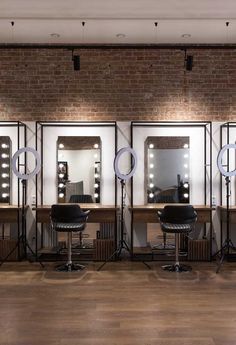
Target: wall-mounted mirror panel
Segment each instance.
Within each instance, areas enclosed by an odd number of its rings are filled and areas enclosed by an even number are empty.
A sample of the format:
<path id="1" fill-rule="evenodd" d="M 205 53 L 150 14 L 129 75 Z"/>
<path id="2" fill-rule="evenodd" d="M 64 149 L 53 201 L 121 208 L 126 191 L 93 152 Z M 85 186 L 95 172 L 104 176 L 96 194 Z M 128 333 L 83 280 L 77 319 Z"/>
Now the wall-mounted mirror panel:
<path id="1" fill-rule="evenodd" d="M 147 203 L 189 203 L 189 148 L 190 144 L 189 137 L 185 136 L 151 136 L 146 138 L 145 146 L 146 174 L 145 172 L 146 180 L 146 187 Z"/>
<path id="2" fill-rule="evenodd" d="M 9 136 L 0 136 L 0 157 L 1 161 L 0 168 L 0 203 L 3 204 L 10 204 L 11 202 L 11 140 Z"/>
<path id="3" fill-rule="evenodd" d="M 57 165 L 58 200 L 59 203 L 71 202 L 84 203 L 100 203 L 101 194 L 100 193 L 101 169 L 101 138 L 98 136 L 59 136 L 57 142 L 57 158 L 58 156 Z"/>

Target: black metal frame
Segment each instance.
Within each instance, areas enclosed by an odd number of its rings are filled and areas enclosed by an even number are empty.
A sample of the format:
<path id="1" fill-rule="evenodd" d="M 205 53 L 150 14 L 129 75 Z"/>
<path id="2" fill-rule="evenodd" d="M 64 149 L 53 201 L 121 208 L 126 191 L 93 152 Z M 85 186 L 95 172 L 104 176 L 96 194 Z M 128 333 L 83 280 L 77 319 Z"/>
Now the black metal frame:
<path id="1" fill-rule="evenodd" d="M 230 257 L 230 248 L 236 249 L 235 248 L 230 238 L 230 230 L 229 209 L 230 187 L 230 177 L 224 177 L 221 173 L 220 184 L 220 205 L 224 204 L 223 203 L 223 178 L 225 178 L 226 190 L 226 214 L 227 212 L 226 219 L 226 238 L 223 244 L 223 222 L 221 217 L 220 222 L 220 250 L 214 254 L 216 255 L 220 253 L 221 253 L 221 259 L 216 272 L 218 273 L 225 257 Z M 226 122 L 220 126 L 220 151 L 224 145 L 228 145 L 229 144 L 230 128 L 236 128 L 236 122 Z M 225 166 L 227 172 L 228 170 L 229 172 L 229 151 L 228 149 L 226 155 L 227 159 Z M 226 142 L 227 143 L 223 144 L 223 132 L 225 128 L 226 130 Z"/>
<path id="2" fill-rule="evenodd" d="M 40 203 L 42 206 L 43 198 L 43 168 L 44 164 L 43 159 L 43 142 L 44 136 L 43 129 L 46 127 L 109 127 L 114 128 L 115 139 L 115 148 L 114 157 L 117 152 L 117 125 L 116 121 L 36 121 L 35 126 L 35 149 L 38 150 L 38 132 L 40 133 L 41 145 L 41 167 L 42 165 L 40 182 L 41 188 L 40 199 Z M 116 213 L 117 205 L 117 178 L 114 173 L 115 191 L 115 239 L 114 237 L 115 243 L 115 247 L 117 244 L 117 211 Z M 37 213 L 36 211 L 35 222 L 35 246 L 36 258 L 38 258 L 38 226 Z M 38 191 L 39 179 L 36 175 L 36 181 L 35 185 L 36 193 L 36 203 L 35 207 L 37 208 L 38 204 Z M 43 244 L 43 239 L 41 234 L 41 247 Z M 43 224 L 41 224 L 41 231 L 43 228 Z M 42 230 L 41 233 L 42 235 Z"/>
<path id="3" fill-rule="evenodd" d="M 20 208 L 21 204 L 20 195 L 20 181 L 18 178 L 17 185 L 17 204 L 18 208 L 17 221 L 17 245 L 15 249 L 9 252 L 6 257 L 2 260 L 1 264 L 5 262 L 11 254 L 15 250 L 17 249 L 18 251 L 18 260 L 22 259 L 21 258 L 21 250 L 20 245 L 18 245 L 22 236 L 26 237 L 27 236 L 26 231 L 26 219 L 25 217 L 21 217 L 21 212 Z M 23 128 L 23 142 L 24 146 L 26 146 L 27 140 L 27 135 L 26 126 L 23 122 L 19 121 L 0 121 L 0 127 L 16 127 L 17 129 L 17 150 L 21 149 L 20 148 L 21 136 L 20 129 Z M 22 199 L 27 200 L 27 185 L 26 188 L 22 188 Z M 26 173 L 27 159 L 26 153 L 24 156 L 24 173 Z M 20 167 L 19 159 L 18 162 L 18 171 Z M 27 248 L 23 248 L 24 252 Z"/>
<path id="4" fill-rule="evenodd" d="M 204 132 L 204 205 L 207 205 L 207 191 L 206 193 L 207 185 L 207 166 L 210 170 L 210 183 L 209 194 L 210 208 L 212 208 L 212 121 L 159 121 L 155 122 L 151 121 L 131 121 L 131 146 L 133 149 L 134 139 L 134 127 L 153 127 L 160 128 L 167 127 L 171 128 L 176 127 L 188 127 L 192 128 L 195 127 L 199 128 L 203 128 Z M 131 212 L 131 249 L 133 254 L 133 212 Z M 212 218 L 211 216 L 210 229 L 210 260 L 212 257 Z M 131 179 L 131 208 L 133 208 L 133 176 Z M 209 162 L 207 165 L 207 132 L 209 139 Z M 206 224 L 204 224 L 204 238 L 206 235 Z"/>

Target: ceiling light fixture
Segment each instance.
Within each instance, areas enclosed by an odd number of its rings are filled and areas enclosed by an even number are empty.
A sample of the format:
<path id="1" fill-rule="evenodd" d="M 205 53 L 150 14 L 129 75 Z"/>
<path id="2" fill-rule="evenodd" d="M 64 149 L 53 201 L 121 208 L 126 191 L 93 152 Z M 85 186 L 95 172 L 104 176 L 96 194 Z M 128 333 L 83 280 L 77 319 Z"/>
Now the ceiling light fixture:
<path id="1" fill-rule="evenodd" d="M 59 38 L 60 36 L 60 34 L 56 33 L 52 33 L 49 35 L 53 38 Z"/>
<path id="2" fill-rule="evenodd" d="M 191 55 L 187 55 L 187 51 L 185 48 L 184 52 L 185 50 L 184 64 L 185 68 L 187 71 L 191 71 L 193 67 L 193 56 Z"/>
<path id="3" fill-rule="evenodd" d="M 184 38 L 190 38 L 191 36 L 191 34 L 190 34 L 184 33 L 186 34 L 182 34 L 181 37 Z"/>
<path id="4" fill-rule="evenodd" d="M 119 38 L 125 38 L 126 36 L 126 35 L 122 33 L 120 33 L 116 34 L 116 37 Z"/>

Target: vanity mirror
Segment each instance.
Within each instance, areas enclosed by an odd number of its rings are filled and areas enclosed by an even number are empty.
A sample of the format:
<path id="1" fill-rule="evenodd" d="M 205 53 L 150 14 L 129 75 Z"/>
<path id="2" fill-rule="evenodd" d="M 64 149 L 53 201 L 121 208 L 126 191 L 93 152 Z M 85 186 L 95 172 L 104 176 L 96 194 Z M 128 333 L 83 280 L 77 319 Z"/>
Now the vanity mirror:
<path id="1" fill-rule="evenodd" d="M 146 197 L 147 203 L 189 203 L 189 150 L 189 137 L 185 136 L 150 136 L 146 138 L 145 147 L 145 165 L 146 169 L 145 173 L 146 179 Z"/>
<path id="2" fill-rule="evenodd" d="M 58 194 L 58 202 L 61 203 L 67 202 L 86 203 L 92 203 L 90 202 L 100 203 L 100 188 L 101 166 L 101 138 L 98 136 L 59 136 L 57 142 L 57 172 Z"/>

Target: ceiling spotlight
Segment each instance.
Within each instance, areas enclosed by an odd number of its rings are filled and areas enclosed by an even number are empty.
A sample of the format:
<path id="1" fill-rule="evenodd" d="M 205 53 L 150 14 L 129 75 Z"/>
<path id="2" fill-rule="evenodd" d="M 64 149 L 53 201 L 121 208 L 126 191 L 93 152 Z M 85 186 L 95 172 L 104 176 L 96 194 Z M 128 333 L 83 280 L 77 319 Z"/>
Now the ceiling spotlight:
<path id="1" fill-rule="evenodd" d="M 190 38 L 191 36 L 191 34 L 182 34 L 181 37 L 184 38 Z"/>
<path id="2" fill-rule="evenodd" d="M 185 64 L 185 68 L 187 71 L 191 71 L 193 67 L 193 56 L 191 55 L 187 55 L 187 51 L 185 49 L 185 61 L 184 59 Z"/>
<path id="3" fill-rule="evenodd" d="M 60 36 L 60 34 L 56 33 L 52 33 L 49 35 L 53 38 L 59 38 Z"/>
<path id="4" fill-rule="evenodd" d="M 120 33 L 116 34 L 116 37 L 119 38 L 125 38 L 126 36 L 126 35 L 122 33 Z"/>

